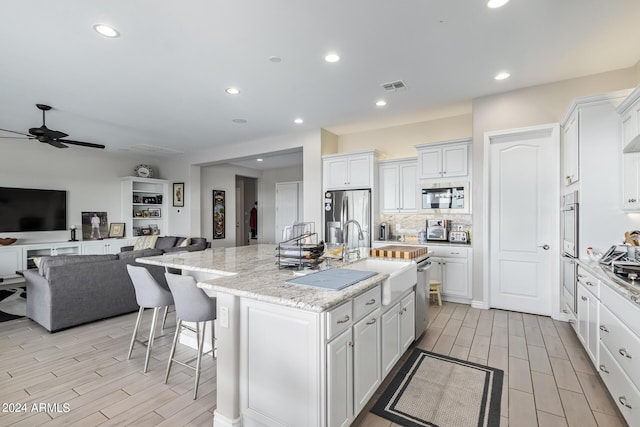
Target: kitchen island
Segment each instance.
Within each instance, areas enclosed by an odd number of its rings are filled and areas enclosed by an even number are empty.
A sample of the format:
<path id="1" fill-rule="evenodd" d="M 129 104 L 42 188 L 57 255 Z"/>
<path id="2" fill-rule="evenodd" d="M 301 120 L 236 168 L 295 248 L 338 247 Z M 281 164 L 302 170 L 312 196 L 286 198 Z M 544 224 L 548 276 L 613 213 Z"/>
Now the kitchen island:
<path id="1" fill-rule="evenodd" d="M 209 293 L 215 292 L 217 300 L 216 342 L 217 348 L 217 402 L 213 426 L 322 426 L 349 425 L 371 397 L 393 365 L 414 339 L 414 317 L 415 297 L 413 288 L 386 306 L 381 305 L 381 282 L 387 278 L 387 274 L 378 274 L 339 291 L 287 284 L 295 276 L 291 270 L 279 269 L 276 263 L 276 248 L 273 244 L 174 254 L 138 259 L 143 263 L 179 269 L 196 277 L 199 286 Z"/>

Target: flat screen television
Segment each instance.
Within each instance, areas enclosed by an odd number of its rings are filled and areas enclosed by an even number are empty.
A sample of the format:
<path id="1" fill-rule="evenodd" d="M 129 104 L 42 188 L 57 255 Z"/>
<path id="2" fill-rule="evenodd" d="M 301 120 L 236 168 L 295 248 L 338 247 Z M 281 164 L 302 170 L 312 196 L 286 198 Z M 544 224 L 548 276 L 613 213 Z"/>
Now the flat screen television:
<path id="1" fill-rule="evenodd" d="M 66 230 L 67 226 L 66 197 L 66 191 L 0 187 L 0 232 L 21 232 Z"/>

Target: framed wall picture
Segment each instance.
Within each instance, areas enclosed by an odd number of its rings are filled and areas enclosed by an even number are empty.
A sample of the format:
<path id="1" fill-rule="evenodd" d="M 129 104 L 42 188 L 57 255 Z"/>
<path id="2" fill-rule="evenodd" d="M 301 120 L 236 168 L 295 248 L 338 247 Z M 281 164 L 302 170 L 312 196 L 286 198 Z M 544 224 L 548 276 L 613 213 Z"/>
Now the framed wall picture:
<path id="1" fill-rule="evenodd" d="M 111 238 L 123 238 L 125 234 L 125 223 L 111 223 L 109 228 L 109 232 L 108 237 Z"/>
<path id="2" fill-rule="evenodd" d="M 184 183 L 174 183 L 173 186 L 173 206 L 176 207 L 184 207 Z"/>
<path id="3" fill-rule="evenodd" d="M 213 190 L 213 239 L 225 239 L 225 191 L 219 190 Z"/>

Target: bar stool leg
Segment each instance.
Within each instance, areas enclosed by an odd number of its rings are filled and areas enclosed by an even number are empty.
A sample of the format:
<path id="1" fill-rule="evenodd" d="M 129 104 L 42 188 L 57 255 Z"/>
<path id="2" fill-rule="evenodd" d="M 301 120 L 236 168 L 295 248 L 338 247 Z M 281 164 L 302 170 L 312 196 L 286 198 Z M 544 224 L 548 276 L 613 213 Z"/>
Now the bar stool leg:
<path id="1" fill-rule="evenodd" d="M 183 320 L 179 319 L 177 320 L 176 329 L 172 345 L 170 352 L 167 368 L 165 378 L 165 384 L 167 384 L 170 373 L 171 368 L 175 353 L 177 343 L 181 328 L 182 321 Z"/>
<path id="2" fill-rule="evenodd" d="M 139 327 L 144 309 L 144 307 L 140 307 L 138 314 L 131 341 L 129 351 L 127 356 L 127 360 L 129 360 L 131 356 Z"/>
<path id="3" fill-rule="evenodd" d="M 159 310 L 159 307 L 155 307 L 153 312 L 153 316 L 151 328 L 149 338 L 147 345 L 147 350 L 145 359 L 145 363 L 143 372 L 146 373 L 148 369 L 148 365 L 151 351 L 155 334 L 155 330 L 157 321 L 157 314 Z"/>
<path id="4" fill-rule="evenodd" d="M 167 317 L 169 306 L 166 306 L 164 310 L 163 321 L 162 319 L 161 329 L 161 333 L 164 333 L 164 329 Z"/>
<path id="5" fill-rule="evenodd" d="M 197 392 L 199 383 L 200 373 L 201 362 L 204 344 L 204 340 L 206 328 L 206 322 L 203 322 L 202 331 L 202 336 L 199 341 L 198 347 L 198 351 L 196 367 L 195 379 L 194 390 L 194 400 L 197 399 Z"/>
<path id="6" fill-rule="evenodd" d="M 437 295 L 438 305 L 441 306 L 442 306 L 442 303 L 440 290 L 440 286 L 438 286 L 437 291 Z"/>
<path id="7" fill-rule="evenodd" d="M 215 336 L 215 320 L 211 320 L 211 333 L 212 353 L 212 358 L 215 359 L 216 359 L 216 355 Z"/>

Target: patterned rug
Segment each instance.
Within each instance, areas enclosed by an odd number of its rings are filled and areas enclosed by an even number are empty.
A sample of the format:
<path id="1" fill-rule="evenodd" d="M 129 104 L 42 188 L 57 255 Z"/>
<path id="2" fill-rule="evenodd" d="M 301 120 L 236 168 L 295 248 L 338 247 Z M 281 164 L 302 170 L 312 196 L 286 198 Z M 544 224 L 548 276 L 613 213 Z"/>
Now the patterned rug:
<path id="1" fill-rule="evenodd" d="M 500 410 L 503 376 L 503 371 L 493 368 L 433 353 L 416 348 L 373 407 L 372 412 L 401 426 L 414 427 L 497 427 L 500 423 Z"/>
<path id="2" fill-rule="evenodd" d="M 0 290 L 0 322 L 2 322 L 17 319 L 26 316 L 26 289 L 23 287 L 17 287 L 15 288 L 8 288 Z"/>

